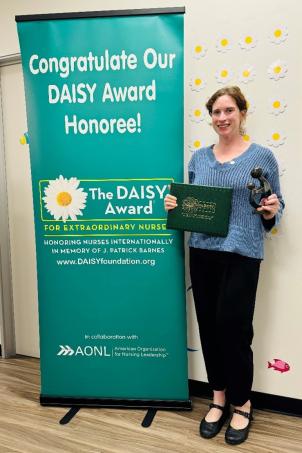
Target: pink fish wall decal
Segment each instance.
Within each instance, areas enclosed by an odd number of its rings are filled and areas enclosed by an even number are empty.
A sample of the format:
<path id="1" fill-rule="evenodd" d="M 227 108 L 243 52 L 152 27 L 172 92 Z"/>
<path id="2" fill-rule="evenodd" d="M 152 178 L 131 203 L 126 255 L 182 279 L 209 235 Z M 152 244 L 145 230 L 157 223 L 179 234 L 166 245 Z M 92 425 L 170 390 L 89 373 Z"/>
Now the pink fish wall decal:
<path id="1" fill-rule="evenodd" d="M 272 361 L 272 363 L 268 361 L 268 368 L 272 368 L 276 371 L 280 371 L 282 373 L 286 372 L 290 370 L 290 368 L 289 364 L 279 359 L 274 359 L 274 361 Z"/>

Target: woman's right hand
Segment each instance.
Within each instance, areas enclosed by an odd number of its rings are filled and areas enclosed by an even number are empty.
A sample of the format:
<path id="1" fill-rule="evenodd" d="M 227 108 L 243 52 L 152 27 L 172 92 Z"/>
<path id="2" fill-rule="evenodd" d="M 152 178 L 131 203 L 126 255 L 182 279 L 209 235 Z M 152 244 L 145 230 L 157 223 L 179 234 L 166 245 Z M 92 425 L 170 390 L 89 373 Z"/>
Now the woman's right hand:
<path id="1" fill-rule="evenodd" d="M 164 199 L 164 206 L 166 211 L 168 211 L 174 209 L 176 206 L 177 208 L 177 198 L 174 196 L 170 194 L 168 194 Z"/>

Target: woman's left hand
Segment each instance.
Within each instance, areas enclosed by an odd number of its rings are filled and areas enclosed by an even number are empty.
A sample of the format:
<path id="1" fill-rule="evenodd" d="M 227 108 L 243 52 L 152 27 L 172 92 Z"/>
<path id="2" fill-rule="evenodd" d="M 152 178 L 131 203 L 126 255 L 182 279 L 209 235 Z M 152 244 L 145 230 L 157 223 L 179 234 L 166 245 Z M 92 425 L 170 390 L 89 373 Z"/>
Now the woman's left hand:
<path id="1" fill-rule="evenodd" d="M 273 218 L 277 213 L 279 209 L 280 203 L 278 198 L 276 194 L 271 194 L 270 196 L 261 200 L 262 207 L 258 208 L 257 211 L 262 213 L 264 219 L 269 220 Z"/>

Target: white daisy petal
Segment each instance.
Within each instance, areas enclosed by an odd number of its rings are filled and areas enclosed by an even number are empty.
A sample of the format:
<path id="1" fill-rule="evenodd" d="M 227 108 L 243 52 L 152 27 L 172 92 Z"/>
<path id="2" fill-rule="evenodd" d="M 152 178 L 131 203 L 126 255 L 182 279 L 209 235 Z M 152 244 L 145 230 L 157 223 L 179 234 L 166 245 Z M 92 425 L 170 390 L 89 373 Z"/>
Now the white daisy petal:
<path id="1" fill-rule="evenodd" d="M 77 219 L 77 217 L 74 213 L 70 212 L 69 215 L 71 219 L 71 220 L 76 221 Z"/>
<path id="2" fill-rule="evenodd" d="M 72 185 L 74 189 L 77 189 L 80 183 L 80 182 L 77 178 L 72 177 L 69 181 L 70 185 Z M 82 188 L 81 190 L 83 190 Z"/>

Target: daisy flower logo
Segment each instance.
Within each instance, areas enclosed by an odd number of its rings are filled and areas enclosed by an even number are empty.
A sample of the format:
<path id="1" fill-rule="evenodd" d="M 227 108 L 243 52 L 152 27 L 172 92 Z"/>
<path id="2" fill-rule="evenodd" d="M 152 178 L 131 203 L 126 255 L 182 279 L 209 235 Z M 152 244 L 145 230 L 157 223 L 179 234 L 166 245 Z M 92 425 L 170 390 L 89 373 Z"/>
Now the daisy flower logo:
<path id="1" fill-rule="evenodd" d="M 60 177 L 54 180 L 50 180 L 48 185 L 44 190 L 45 195 L 43 198 L 46 210 L 57 220 L 62 219 L 64 223 L 69 218 L 72 220 L 77 220 L 77 215 L 82 215 L 82 211 L 86 206 L 87 193 L 83 192 L 83 188 L 78 188 L 80 181 L 74 177 L 70 178 L 69 180 L 60 175 Z"/>
<path id="2" fill-rule="evenodd" d="M 193 139 L 193 140 L 189 142 L 188 147 L 191 152 L 193 152 L 201 148 L 201 140 L 198 138 L 197 138 Z"/>
<path id="3" fill-rule="evenodd" d="M 286 26 L 282 25 L 284 26 L 280 25 L 282 26 L 278 26 L 273 29 L 269 36 L 270 42 L 274 43 L 275 44 L 279 44 L 283 42 L 287 39 L 288 34 L 288 30 Z"/>
<path id="4" fill-rule="evenodd" d="M 200 43 L 199 43 L 195 45 L 193 52 L 193 57 L 196 59 L 200 59 L 206 55 L 207 50 L 206 46 Z"/>
<path id="5" fill-rule="evenodd" d="M 216 43 L 216 47 L 217 51 L 222 53 L 226 52 L 231 49 L 231 43 L 229 38 L 225 36 L 221 36 L 217 39 Z"/>
<path id="6" fill-rule="evenodd" d="M 205 79 L 200 75 L 196 75 L 196 76 L 191 77 L 190 82 L 191 89 L 192 91 L 196 91 L 198 92 L 202 90 L 206 85 Z"/>
<path id="7" fill-rule="evenodd" d="M 283 133 L 276 131 L 273 131 L 268 139 L 268 144 L 275 147 L 278 147 L 284 144 L 286 139 L 286 137 Z"/>
<path id="8" fill-rule="evenodd" d="M 218 83 L 225 84 L 229 83 L 232 78 L 233 78 L 233 74 L 231 70 L 230 69 L 226 67 L 223 67 L 216 71 L 215 76 Z"/>
<path id="9" fill-rule="evenodd" d="M 284 78 L 285 77 L 288 70 L 288 68 L 286 62 L 279 60 L 278 60 L 274 62 L 269 66 L 268 71 L 269 78 L 270 78 L 276 81 L 280 80 L 280 78 Z"/>
<path id="10" fill-rule="evenodd" d="M 189 112 L 189 116 L 192 122 L 199 123 L 204 120 L 204 118 L 202 110 L 200 107 L 196 107 L 190 110 L 192 111 Z"/>
<path id="11" fill-rule="evenodd" d="M 243 36 L 239 42 L 239 46 L 244 50 L 249 50 L 255 47 L 257 43 L 257 40 L 253 34 L 247 34 Z"/>
<path id="12" fill-rule="evenodd" d="M 269 100 L 269 109 L 270 113 L 276 115 L 276 116 L 279 115 L 285 111 L 287 107 L 285 100 L 278 97 L 276 97 Z"/>
<path id="13" fill-rule="evenodd" d="M 244 83 L 246 84 L 254 80 L 256 73 L 254 67 L 250 65 L 246 65 L 242 67 L 239 73 L 239 78 L 238 76 L 239 81 Z"/>

